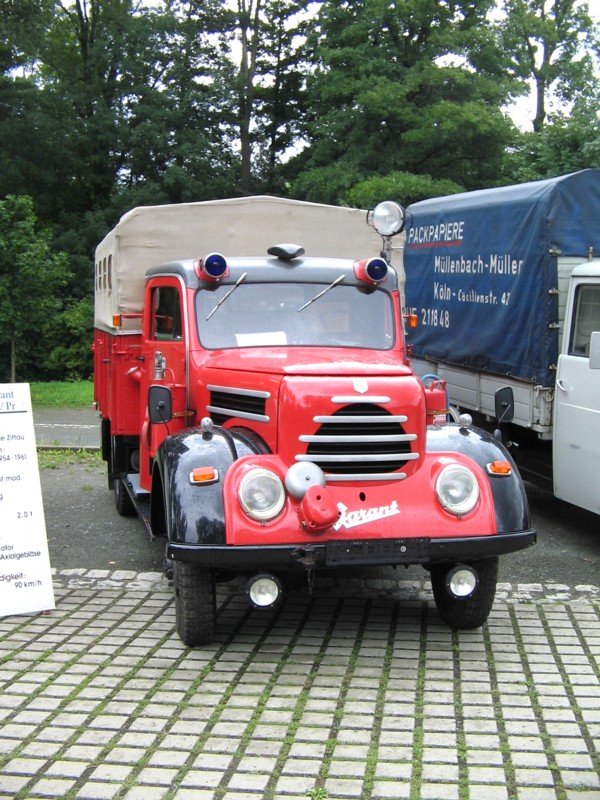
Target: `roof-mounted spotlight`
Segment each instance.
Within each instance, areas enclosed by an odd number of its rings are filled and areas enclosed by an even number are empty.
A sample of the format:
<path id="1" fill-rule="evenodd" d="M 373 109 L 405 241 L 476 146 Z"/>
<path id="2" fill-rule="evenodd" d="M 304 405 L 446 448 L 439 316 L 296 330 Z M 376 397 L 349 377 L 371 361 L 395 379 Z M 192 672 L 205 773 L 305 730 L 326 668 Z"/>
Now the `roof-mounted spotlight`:
<path id="1" fill-rule="evenodd" d="M 202 259 L 196 259 L 194 262 L 194 269 L 199 279 L 211 282 L 217 282 L 229 276 L 229 269 L 225 257 L 219 253 L 210 253 Z"/>
<path id="2" fill-rule="evenodd" d="M 393 236 L 399 233 L 404 229 L 406 221 L 406 216 L 403 207 L 397 203 L 392 201 L 384 201 L 371 210 L 367 212 L 367 223 L 377 231 L 381 236 L 386 237 Z"/>
<path id="3" fill-rule="evenodd" d="M 354 267 L 355 274 L 358 279 L 370 285 L 375 285 L 385 281 L 387 277 L 388 265 L 384 259 L 375 257 L 370 259 L 365 259 L 355 262 Z"/>

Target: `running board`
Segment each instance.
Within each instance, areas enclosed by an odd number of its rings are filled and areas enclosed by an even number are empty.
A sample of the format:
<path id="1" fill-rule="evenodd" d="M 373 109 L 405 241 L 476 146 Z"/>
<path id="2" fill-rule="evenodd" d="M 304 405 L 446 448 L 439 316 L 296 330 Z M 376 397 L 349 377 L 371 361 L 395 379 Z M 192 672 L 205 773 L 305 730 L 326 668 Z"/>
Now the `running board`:
<path id="1" fill-rule="evenodd" d="M 125 476 L 123 483 L 129 495 L 137 513 L 151 539 L 155 538 L 152 531 L 151 524 L 151 514 L 150 503 L 151 493 L 140 487 L 139 474 L 133 473 Z"/>

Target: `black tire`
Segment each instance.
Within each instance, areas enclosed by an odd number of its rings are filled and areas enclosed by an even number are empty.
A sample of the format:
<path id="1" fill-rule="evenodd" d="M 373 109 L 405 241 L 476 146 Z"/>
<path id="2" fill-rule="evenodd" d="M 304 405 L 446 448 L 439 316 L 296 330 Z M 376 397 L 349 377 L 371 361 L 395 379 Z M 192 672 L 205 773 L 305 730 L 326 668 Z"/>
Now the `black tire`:
<path id="1" fill-rule="evenodd" d="M 184 644 L 190 647 L 194 647 L 208 644 L 213 640 L 216 616 L 216 598 L 214 577 L 211 572 L 189 562 L 175 562 L 173 566 L 174 587 L 176 611 L 176 625 L 178 634 Z"/>
<path id="2" fill-rule="evenodd" d="M 463 599 L 453 598 L 448 592 L 445 586 L 445 578 L 448 572 L 454 565 L 436 565 L 431 568 L 431 582 L 437 610 L 439 615 L 452 629 L 465 630 L 477 628 L 484 624 L 488 617 L 494 601 L 496 591 L 498 572 L 498 557 L 492 557 L 484 560 L 470 563 L 478 573 L 478 584 L 474 592 L 470 597 Z"/>
<path id="3" fill-rule="evenodd" d="M 136 515 L 136 509 L 125 487 L 121 478 L 116 478 L 113 482 L 113 487 L 115 502 L 115 506 L 117 511 L 120 516 L 128 517 Z"/>

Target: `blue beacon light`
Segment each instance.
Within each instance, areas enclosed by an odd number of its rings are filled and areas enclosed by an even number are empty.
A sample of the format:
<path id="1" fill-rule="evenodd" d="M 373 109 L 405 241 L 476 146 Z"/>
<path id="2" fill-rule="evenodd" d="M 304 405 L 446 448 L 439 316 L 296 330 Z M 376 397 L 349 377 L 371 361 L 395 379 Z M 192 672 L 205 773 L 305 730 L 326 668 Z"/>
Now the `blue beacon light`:
<path id="1" fill-rule="evenodd" d="M 215 282 L 227 277 L 229 271 L 227 262 L 224 256 L 219 253 L 210 253 L 202 259 L 198 259 L 194 262 L 194 266 L 196 273 L 200 279 Z"/>

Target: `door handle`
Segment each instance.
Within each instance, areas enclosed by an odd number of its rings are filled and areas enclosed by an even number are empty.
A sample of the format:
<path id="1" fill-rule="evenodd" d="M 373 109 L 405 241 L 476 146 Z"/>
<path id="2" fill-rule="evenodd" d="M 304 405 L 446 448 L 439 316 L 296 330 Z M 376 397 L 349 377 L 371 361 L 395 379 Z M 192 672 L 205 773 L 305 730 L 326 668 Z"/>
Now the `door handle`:
<path id="1" fill-rule="evenodd" d="M 156 381 L 164 379 L 164 375 L 166 370 L 166 359 L 160 351 L 155 351 L 154 356 L 154 380 Z"/>
<path id="2" fill-rule="evenodd" d="M 562 379 L 558 379 L 556 382 L 557 387 L 562 391 L 567 393 L 571 391 L 573 389 L 572 385 L 568 382 Z"/>

